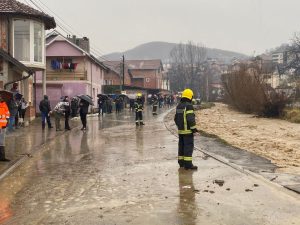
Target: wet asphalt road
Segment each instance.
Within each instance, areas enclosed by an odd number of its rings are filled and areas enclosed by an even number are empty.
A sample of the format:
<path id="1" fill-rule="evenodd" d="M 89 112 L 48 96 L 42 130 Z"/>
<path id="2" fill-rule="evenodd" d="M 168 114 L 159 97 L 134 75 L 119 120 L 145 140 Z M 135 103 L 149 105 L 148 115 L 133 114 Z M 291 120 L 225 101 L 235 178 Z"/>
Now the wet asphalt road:
<path id="1" fill-rule="evenodd" d="M 146 126 L 136 128 L 131 112 L 119 115 L 109 115 L 101 119 L 94 117 L 89 118 L 89 130 L 84 133 L 78 129 L 65 133 L 51 141 L 10 175 L 0 182 L 0 224 L 101 224 L 108 225 L 119 224 L 152 225 L 178 224 L 183 225 L 206 224 L 228 224 L 233 225 L 256 224 L 300 224 L 300 204 L 299 197 L 289 193 L 281 188 L 269 184 L 263 180 L 248 176 L 211 158 L 205 158 L 198 150 L 194 155 L 194 161 L 199 167 L 199 171 L 195 173 L 178 169 L 177 160 L 177 138 L 166 129 L 163 122 L 163 113 L 154 119 L 148 112 L 146 116 Z M 226 181 L 222 187 L 214 183 L 215 178 Z"/>

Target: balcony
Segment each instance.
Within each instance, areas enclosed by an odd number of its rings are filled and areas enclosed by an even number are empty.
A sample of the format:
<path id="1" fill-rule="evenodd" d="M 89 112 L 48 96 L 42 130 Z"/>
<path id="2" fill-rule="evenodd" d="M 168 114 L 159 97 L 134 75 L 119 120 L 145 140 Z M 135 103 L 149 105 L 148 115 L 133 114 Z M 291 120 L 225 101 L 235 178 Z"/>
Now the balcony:
<path id="1" fill-rule="evenodd" d="M 72 81 L 87 80 L 87 73 L 85 72 L 72 72 L 65 70 L 67 71 L 62 70 L 64 71 L 47 71 L 47 81 Z"/>

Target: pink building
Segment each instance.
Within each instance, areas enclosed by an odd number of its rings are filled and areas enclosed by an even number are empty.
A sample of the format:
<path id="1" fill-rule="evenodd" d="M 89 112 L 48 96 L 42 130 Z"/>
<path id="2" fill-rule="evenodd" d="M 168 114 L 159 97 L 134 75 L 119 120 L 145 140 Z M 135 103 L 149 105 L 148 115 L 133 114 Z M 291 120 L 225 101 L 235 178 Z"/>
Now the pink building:
<path id="1" fill-rule="evenodd" d="M 94 103 L 97 106 L 97 94 L 102 93 L 102 87 L 104 80 L 104 73 L 109 69 L 89 53 L 89 40 L 86 38 L 79 39 L 75 37 L 65 37 L 57 32 L 55 31 L 46 36 L 46 81 L 47 83 L 46 88 L 52 107 L 59 101 L 61 97 L 66 95 L 71 98 L 77 95 L 85 94 L 93 97 Z M 43 96 L 42 91 L 42 77 L 40 73 L 36 79 L 36 104 L 38 105 Z"/>

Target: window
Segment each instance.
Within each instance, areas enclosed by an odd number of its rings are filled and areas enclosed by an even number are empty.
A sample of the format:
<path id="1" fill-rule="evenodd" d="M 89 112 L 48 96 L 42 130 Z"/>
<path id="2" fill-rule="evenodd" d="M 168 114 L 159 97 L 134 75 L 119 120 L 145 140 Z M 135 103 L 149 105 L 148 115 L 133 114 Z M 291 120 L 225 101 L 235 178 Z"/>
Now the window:
<path id="1" fill-rule="evenodd" d="M 42 62 L 43 60 L 43 41 L 43 28 L 42 24 L 38 23 L 34 23 L 34 61 L 37 62 Z"/>
<path id="2" fill-rule="evenodd" d="M 105 80 L 105 85 L 113 85 L 113 80 Z"/>
<path id="3" fill-rule="evenodd" d="M 44 45 L 44 24 L 33 20 L 19 19 L 15 19 L 13 22 L 13 56 L 18 60 L 22 62 L 26 65 L 27 64 L 44 64 L 44 56 L 45 52 Z"/>
<path id="4" fill-rule="evenodd" d="M 14 23 L 14 56 L 17 60 L 22 61 L 30 61 L 30 22 L 25 20 L 15 20 Z"/>

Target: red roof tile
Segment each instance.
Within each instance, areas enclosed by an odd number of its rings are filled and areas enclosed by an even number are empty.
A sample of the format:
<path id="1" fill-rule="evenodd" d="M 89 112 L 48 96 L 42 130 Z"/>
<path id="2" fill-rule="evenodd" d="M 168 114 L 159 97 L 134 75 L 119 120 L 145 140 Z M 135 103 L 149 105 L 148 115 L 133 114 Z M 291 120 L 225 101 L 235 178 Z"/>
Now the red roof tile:
<path id="1" fill-rule="evenodd" d="M 0 14 L 16 15 L 21 16 L 28 16 L 34 18 L 40 19 L 44 22 L 46 30 L 51 29 L 56 27 L 55 19 L 52 17 L 46 14 L 27 5 L 22 3 L 15 0 L 0 0 Z"/>

